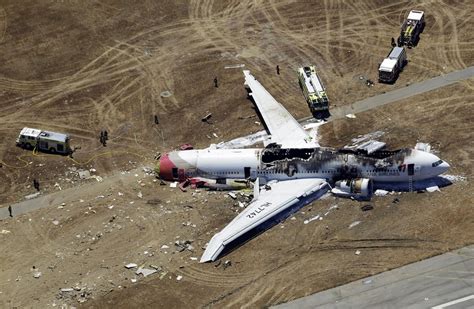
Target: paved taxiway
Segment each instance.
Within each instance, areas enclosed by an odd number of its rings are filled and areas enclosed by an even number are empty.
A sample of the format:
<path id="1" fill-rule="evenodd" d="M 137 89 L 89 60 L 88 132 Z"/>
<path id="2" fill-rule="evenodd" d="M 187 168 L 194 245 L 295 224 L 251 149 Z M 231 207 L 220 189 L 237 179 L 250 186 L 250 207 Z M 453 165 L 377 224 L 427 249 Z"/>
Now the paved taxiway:
<path id="1" fill-rule="evenodd" d="M 458 250 L 434 257 L 357 281 L 273 307 L 277 309 L 324 308 L 336 308 L 340 309 L 351 308 L 421 308 L 446 309 L 474 308 L 474 246 L 469 246 Z"/>

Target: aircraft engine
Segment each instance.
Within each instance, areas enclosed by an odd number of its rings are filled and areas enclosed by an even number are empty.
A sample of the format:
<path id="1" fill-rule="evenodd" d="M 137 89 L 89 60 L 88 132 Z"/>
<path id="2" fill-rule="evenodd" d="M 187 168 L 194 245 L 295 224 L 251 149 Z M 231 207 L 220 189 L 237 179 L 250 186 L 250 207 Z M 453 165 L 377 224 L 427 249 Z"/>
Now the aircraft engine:
<path id="1" fill-rule="evenodd" d="M 332 193 L 338 196 L 342 197 L 351 198 L 359 200 L 368 200 L 372 197 L 373 191 L 373 185 L 372 180 L 365 178 L 356 178 L 358 179 L 353 179 L 337 181 L 334 188 L 332 189 Z"/>
<path id="2" fill-rule="evenodd" d="M 238 190 L 248 188 L 250 187 L 250 182 L 245 179 L 213 179 L 197 177 L 190 180 L 192 187 L 203 187 L 207 188 L 211 190 Z"/>

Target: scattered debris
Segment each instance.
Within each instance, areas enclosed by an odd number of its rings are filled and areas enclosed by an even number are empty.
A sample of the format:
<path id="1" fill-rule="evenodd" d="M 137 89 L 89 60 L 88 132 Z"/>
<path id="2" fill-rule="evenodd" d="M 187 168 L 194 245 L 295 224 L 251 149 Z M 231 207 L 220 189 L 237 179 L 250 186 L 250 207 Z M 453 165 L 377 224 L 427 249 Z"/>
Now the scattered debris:
<path id="1" fill-rule="evenodd" d="M 350 229 L 360 224 L 362 222 L 360 221 L 356 221 L 354 222 L 349 225 L 349 229 Z"/>
<path id="2" fill-rule="evenodd" d="M 183 241 L 177 240 L 175 243 L 176 250 L 179 252 L 181 252 L 185 250 L 191 251 L 191 253 L 194 249 L 194 246 L 193 246 L 190 244 L 194 241 L 192 240 L 187 240 Z"/>
<path id="3" fill-rule="evenodd" d="M 464 176 L 456 175 L 440 175 L 440 177 L 441 177 L 448 180 L 452 182 L 465 181 L 468 179 Z"/>
<path id="4" fill-rule="evenodd" d="M 178 281 L 182 280 L 183 276 L 179 275 L 176 277 L 177 282 Z"/>
<path id="5" fill-rule="evenodd" d="M 0 232 L 0 234 L 7 234 L 12 233 L 8 230 L 2 229 Z"/>
<path id="6" fill-rule="evenodd" d="M 126 264 L 124 267 L 128 269 L 135 268 L 138 266 L 137 264 L 133 263 L 128 263 L 130 264 Z"/>
<path id="7" fill-rule="evenodd" d="M 263 130 L 244 137 L 237 138 L 227 142 L 222 142 L 217 144 L 216 147 L 218 149 L 229 149 L 244 148 L 244 147 L 253 145 L 260 142 L 263 142 L 268 136 L 265 130 Z"/>
<path id="8" fill-rule="evenodd" d="M 161 92 L 160 95 L 162 97 L 166 97 L 164 98 L 172 96 L 172 92 L 166 90 L 166 91 Z"/>
<path id="9" fill-rule="evenodd" d="M 356 250 L 355 253 L 355 255 L 360 255 L 361 251 L 360 250 Z"/>
<path id="10" fill-rule="evenodd" d="M 25 196 L 25 199 L 28 200 L 33 199 L 39 196 L 40 194 L 40 192 L 38 192 Z"/>
<path id="11" fill-rule="evenodd" d="M 59 290 L 62 292 L 67 292 L 65 293 L 69 292 L 73 292 L 75 290 L 72 288 L 63 288 Z"/>
<path id="12" fill-rule="evenodd" d="M 218 135 L 216 133 L 212 133 L 215 138 L 218 138 Z"/>
<path id="13" fill-rule="evenodd" d="M 212 116 L 212 113 L 209 113 L 203 117 L 202 116 L 202 120 L 201 118 L 202 122 L 208 122 L 209 124 L 209 120 Z"/>
<path id="14" fill-rule="evenodd" d="M 428 143 L 422 143 L 420 142 L 415 145 L 415 149 L 430 153 L 431 151 L 431 145 Z"/>
<path id="15" fill-rule="evenodd" d="M 353 114 L 347 114 L 345 115 L 347 118 L 354 119 L 357 117 Z"/>
<path id="16" fill-rule="evenodd" d="M 182 145 L 178 148 L 182 151 L 195 149 L 194 148 L 193 145 L 188 143 Z"/>
<path id="17" fill-rule="evenodd" d="M 141 274 L 145 277 L 146 277 L 153 274 L 157 272 L 157 270 L 155 269 L 150 269 L 139 267 L 135 273 L 137 274 L 135 275 L 139 275 Z"/>
<path id="18" fill-rule="evenodd" d="M 373 193 L 377 196 L 385 196 L 390 193 L 389 192 L 389 191 L 384 190 L 380 189 L 378 189 Z"/>
<path id="19" fill-rule="evenodd" d="M 137 281 L 137 279 L 136 278 L 132 278 L 131 281 L 132 283 L 136 283 Z"/>
<path id="20" fill-rule="evenodd" d="M 102 182 L 103 180 L 104 179 L 100 176 L 94 175 L 93 175 L 88 178 L 96 179 L 98 183 L 99 182 Z"/>
<path id="21" fill-rule="evenodd" d="M 170 187 L 175 188 L 177 187 L 178 183 L 179 182 L 172 182 L 171 184 L 170 182 Z"/>
<path id="22" fill-rule="evenodd" d="M 141 191 L 139 191 L 137 195 L 137 197 L 141 199 L 142 197 L 143 199 L 143 195 Z"/>
<path id="23" fill-rule="evenodd" d="M 169 246 L 165 245 L 163 245 L 162 244 L 161 249 L 169 249 Z"/>
<path id="24" fill-rule="evenodd" d="M 230 260 L 226 260 L 223 265 L 223 268 L 226 269 L 228 267 L 232 266 L 232 262 Z"/>
<path id="25" fill-rule="evenodd" d="M 33 273 L 33 277 L 37 279 L 41 277 L 42 276 L 42 272 L 38 271 L 36 271 Z"/>
<path id="26" fill-rule="evenodd" d="M 55 220 L 51 222 L 55 225 L 59 225 L 59 221 L 57 220 Z"/>
<path id="27" fill-rule="evenodd" d="M 315 220 L 321 220 L 323 219 L 319 214 L 309 219 L 303 221 L 305 222 L 302 223 L 307 224 Z"/>
<path id="28" fill-rule="evenodd" d="M 371 279 L 365 279 L 367 280 L 363 280 L 362 283 L 365 284 L 370 284 L 374 281 Z"/>
<path id="29" fill-rule="evenodd" d="M 373 205 L 367 204 L 361 207 L 362 212 L 363 211 L 369 211 L 374 209 L 374 207 L 372 206 Z"/>
<path id="30" fill-rule="evenodd" d="M 78 173 L 80 179 L 87 179 L 91 177 L 90 172 L 87 170 L 79 170 Z"/>
<path id="31" fill-rule="evenodd" d="M 228 194 L 232 199 L 236 199 L 237 197 L 237 195 L 233 192 L 229 192 Z"/>
<path id="32" fill-rule="evenodd" d="M 393 199 L 392 203 L 396 204 L 400 202 L 401 201 L 397 198 L 396 198 L 394 199 Z"/>

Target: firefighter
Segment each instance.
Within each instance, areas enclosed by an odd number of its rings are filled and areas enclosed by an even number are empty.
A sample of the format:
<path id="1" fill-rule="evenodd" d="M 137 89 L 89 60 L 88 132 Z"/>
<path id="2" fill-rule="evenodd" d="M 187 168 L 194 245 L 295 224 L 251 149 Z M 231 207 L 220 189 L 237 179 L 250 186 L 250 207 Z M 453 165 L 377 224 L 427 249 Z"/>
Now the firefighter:
<path id="1" fill-rule="evenodd" d="M 40 186 L 39 182 L 35 179 L 33 179 L 33 184 L 34 188 L 38 191 L 40 191 Z"/>
<path id="2" fill-rule="evenodd" d="M 397 45 L 394 38 L 392 36 L 391 41 L 391 45 L 392 47 L 396 47 Z"/>

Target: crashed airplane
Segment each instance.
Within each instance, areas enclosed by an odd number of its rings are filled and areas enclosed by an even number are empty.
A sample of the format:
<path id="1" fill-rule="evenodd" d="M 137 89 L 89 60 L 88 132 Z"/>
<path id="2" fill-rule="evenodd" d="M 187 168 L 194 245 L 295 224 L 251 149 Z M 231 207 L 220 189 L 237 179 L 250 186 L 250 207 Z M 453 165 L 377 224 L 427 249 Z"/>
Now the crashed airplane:
<path id="1" fill-rule="evenodd" d="M 198 150 L 175 151 L 161 156 L 159 164 L 159 174 L 162 179 L 205 186 L 216 189 L 232 189 L 245 187 L 249 181 L 254 181 L 254 198 L 247 207 L 223 229 L 210 240 L 200 262 L 215 261 L 221 253 L 268 227 L 270 223 L 280 220 L 303 205 L 317 199 L 329 191 L 338 196 L 356 199 L 367 200 L 371 198 L 374 188 L 393 188 L 393 184 L 406 184 L 411 188 L 415 182 L 432 178 L 448 170 L 449 164 L 431 153 L 414 148 L 391 151 L 381 149 L 373 151 L 368 151 L 361 149 L 335 149 L 320 147 L 316 139 L 310 136 L 290 114 L 248 71 L 244 70 L 245 87 L 257 106 L 268 129 L 270 136 L 264 143 L 265 148 L 239 149 L 218 149 L 214 147 Z"/>

